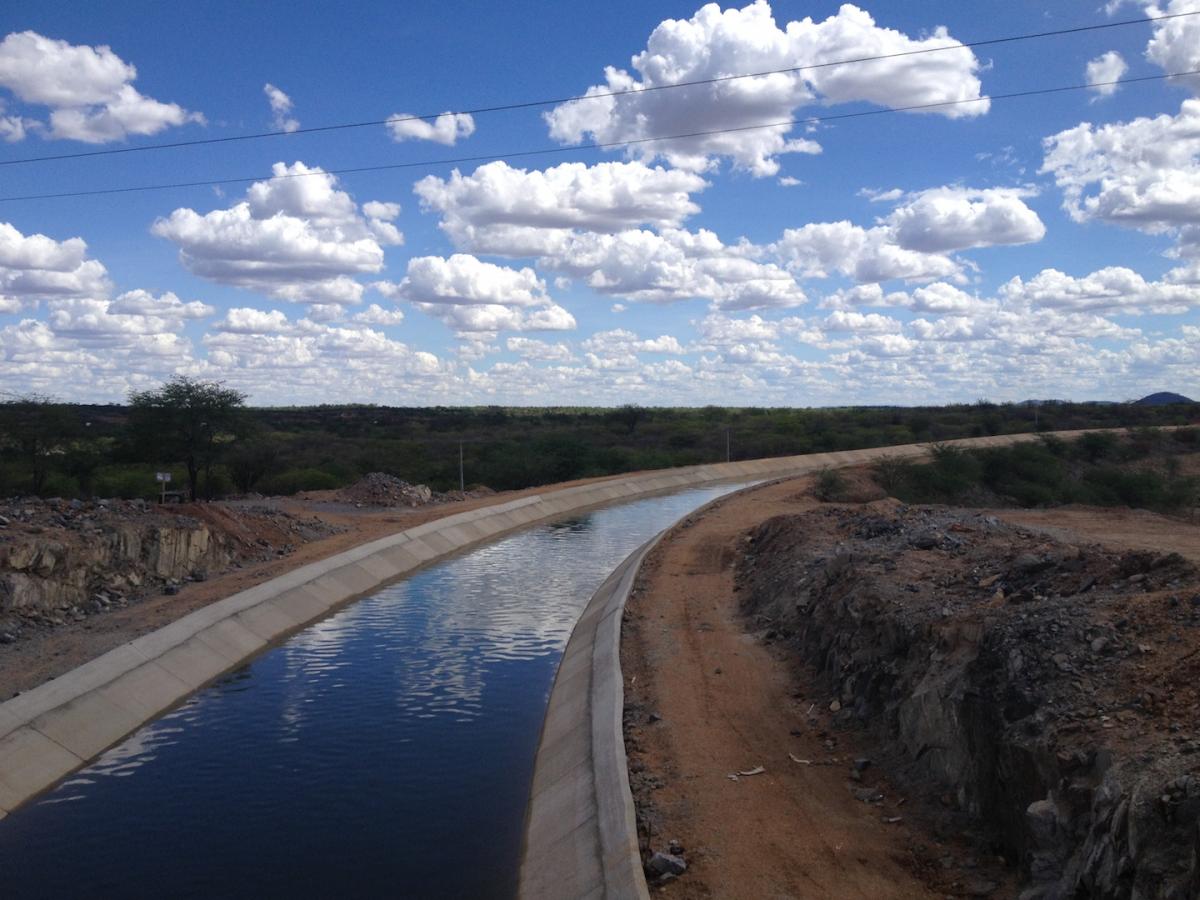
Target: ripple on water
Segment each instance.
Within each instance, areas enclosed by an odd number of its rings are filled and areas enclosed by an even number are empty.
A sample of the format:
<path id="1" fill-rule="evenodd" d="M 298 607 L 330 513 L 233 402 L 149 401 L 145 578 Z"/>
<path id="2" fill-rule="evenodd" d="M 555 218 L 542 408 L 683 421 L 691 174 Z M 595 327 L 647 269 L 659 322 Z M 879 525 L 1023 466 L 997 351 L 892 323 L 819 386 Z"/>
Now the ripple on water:
<path id="1" fill-rule="evenodd" d="M 523 531 L 431 566 L 305 629 L 155 721 L 0 824 L 0 861 L 5 897 L 90 896 L 325 896 L 508 897 L 513 893 L 533 756 L 555 667 L 582 606 L 611 570 L 634 548 L 696 506 L 735 487 L 723 486 L 631 502 Z"/>

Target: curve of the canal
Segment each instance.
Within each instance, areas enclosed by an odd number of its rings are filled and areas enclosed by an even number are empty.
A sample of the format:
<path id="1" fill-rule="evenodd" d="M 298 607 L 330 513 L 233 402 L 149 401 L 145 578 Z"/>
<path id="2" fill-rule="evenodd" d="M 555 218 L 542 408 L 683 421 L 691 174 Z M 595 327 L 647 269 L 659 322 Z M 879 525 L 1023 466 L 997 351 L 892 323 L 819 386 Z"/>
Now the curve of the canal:
<path id="1" fill-rule="evenodd" d="M 579 613 L 601 581 L 635 548 L 689 511 L 745 483 L 708 486 L 627 502 L 526 529 L 442 560 L 321 620 L 216 682 L 0 822 L 0 890 L 4 897 L 512 897 L 515 891 L 524 813 L 541 722 L 558 661 Z"/>

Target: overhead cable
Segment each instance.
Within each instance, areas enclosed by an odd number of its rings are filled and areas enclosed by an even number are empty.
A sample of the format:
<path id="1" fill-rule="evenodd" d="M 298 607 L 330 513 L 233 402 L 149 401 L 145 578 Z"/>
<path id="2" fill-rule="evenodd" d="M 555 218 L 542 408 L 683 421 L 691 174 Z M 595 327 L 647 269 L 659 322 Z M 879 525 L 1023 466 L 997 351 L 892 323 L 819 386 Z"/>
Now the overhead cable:
<path id="1" fill-rule="evenodd" d="M 509 111 L 708 85 L 779 74 L 786 74 L 928 54 L 1076 34 L 1200 15 L 1199 10 L 1139 18 L 965 42 L 788 67 L 628 89 L 592 92 L 584 95 L 525 101 L 436 113 L 396 116 L 379 119 L 255 133 L 150 144 L 1 160 L 0 166 L 7 166 L 229 143 L 295 135 L 321 133 L 386 125 L 458 115 L 476 115 Z"/>
<path id="2" fill-rule="evenodd" d="M 32 200 L 55 199 L 154 191 L 182 188 L 215 186 L 328 175 L 346 175 L 414 168 L 422 168 L 594 150 L 602 150 L 756 130 L 779 129 L 800 125 L 869 117 L 901 112 L 924 111 L 969 104 L 1049 95 L 1104 87 L 1166 80 L 1172 78 L 1200 75 L 1200 70 L 1189 71 L 1049 88 L 1034 89 L 965 99 L 800 118 L 773 122 L 652 137 L 447 158 L 365 166 L 263 175 L 64 192 L 8 196 L 0 197 L 0 203 Z"/>

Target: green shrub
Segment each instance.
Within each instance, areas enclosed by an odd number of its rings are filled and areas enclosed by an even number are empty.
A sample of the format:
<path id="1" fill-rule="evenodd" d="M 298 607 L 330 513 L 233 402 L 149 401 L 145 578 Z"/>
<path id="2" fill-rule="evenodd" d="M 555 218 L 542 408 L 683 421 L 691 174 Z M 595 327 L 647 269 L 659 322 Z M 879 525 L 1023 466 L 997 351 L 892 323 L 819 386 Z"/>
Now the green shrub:
<path id="1" fill-rule="evenodd" d="M 1102 467 L 1084 472 L 1083 480 L 1095 498 L 1092 502 L 1098 505 L 1120 505 L 1143 508 L 1168 508 L 1172 503 L 1169 496 L 1167 479 L 1158 473 L 1148 470 L 1129 471 L 1111 467 Z"/>
<path id="2" fill-rule="evenodd" d="M 0 467 L 0 497 L 10 497 L 28 493 L 30 486 L 30 476 L 26 467 L 16 463 L 2 463 Z"/>
<path id="3" fill-rule="evenodd" d="M 1060 458 L 1064 458 L 1069 455 L 1071 445 L 1055 434 L 1039 434 L 1039 440 L 1044 448 L 1053 455 Z"/>
<path id="4" fill-rule="evenodd" d="M 42 492 L 42 496 L 47 497 L 72 498 L 78 497 L 80 493 L 78 481 L 68 475 L 52 471 L 47 477 Z"/>
<path id="5" fill-rule="evenodd" d="M 1142 459 L 1161 449 L 1165 443 L 1165 434 L 1161 429 L 1145 426 L 1129 429 L 1128 438 L 1122 448 L 1122 458 L 1129 460 Z"/>
<path id="6" fill-rule="evenodd" d="M 818 473 L 814 492 L 818 499 L 827 502 L 832 502 L 842 497 L 846 491 L 847 485 L 845 478 L 839 471 L 829 468 L 824 468 Z"/>
<path id="7" fill-rule="evenodd" d="M 1114 456 L 1118 442 L 1117 434 L 1098 432 L 1089 432 L 1080 436 L 1075 442 L 1075 446 L 1078 456 L 1093 464 L 1102 459 Z"/>
<path id="8" fill-rule="evenodd" d="M 892 494 L 901 489 L 905 482 L 913 464 L 892 456 L 884 456 L 873 466 L 873 478 L 886 492 Z"/>
<path id="9" fill-rule="evenodd" d="M 1172 434 L 1173 439 L 1180 444 L 1191 447 L 1200 444 L 1200 428 L 1194 427 L 1179 428 L 1173 431 Z"/>
<path id="10" fill-rule="evenodd" d="M 102 466 L 94 476 L 95 495 L 104 498 L 116 497 L 126 499 L 153 499 L 159 496 L 161 488 L 155 477 L 156 468 L 141 465 L 135 466 Z M 186 478 L 181 478 L 181 473 L 175 471 L 169 489 L 186 489 Z"/>
<path id="11" fill-rule="evenodd" d="M 215 466 L 206 476 L 202 474 L 198 488 L 200 497 L 215 499 L 234 493 L 236 489 L 235 485 L 227 469 L 223 466 Z"/>

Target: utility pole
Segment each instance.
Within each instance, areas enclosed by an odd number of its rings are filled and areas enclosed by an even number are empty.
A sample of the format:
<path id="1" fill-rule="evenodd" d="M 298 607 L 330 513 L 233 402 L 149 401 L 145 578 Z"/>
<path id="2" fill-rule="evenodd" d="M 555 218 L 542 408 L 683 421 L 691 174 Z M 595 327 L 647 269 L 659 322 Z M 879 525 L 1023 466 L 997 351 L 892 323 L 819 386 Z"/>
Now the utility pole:
<path id="1" fill-rule="evenodd" d="M 460 439 L 459 444 L 459 459 L 460 481 L 460 492 L 465 493 L 464 459 L 463 443 Z"/>
<path id="2" fill-rule="evenodd" d="M 727 463 L 731 461 L 730 428 L 727 426 L 725 430 L 726 442 L 726 461 Z"/>

